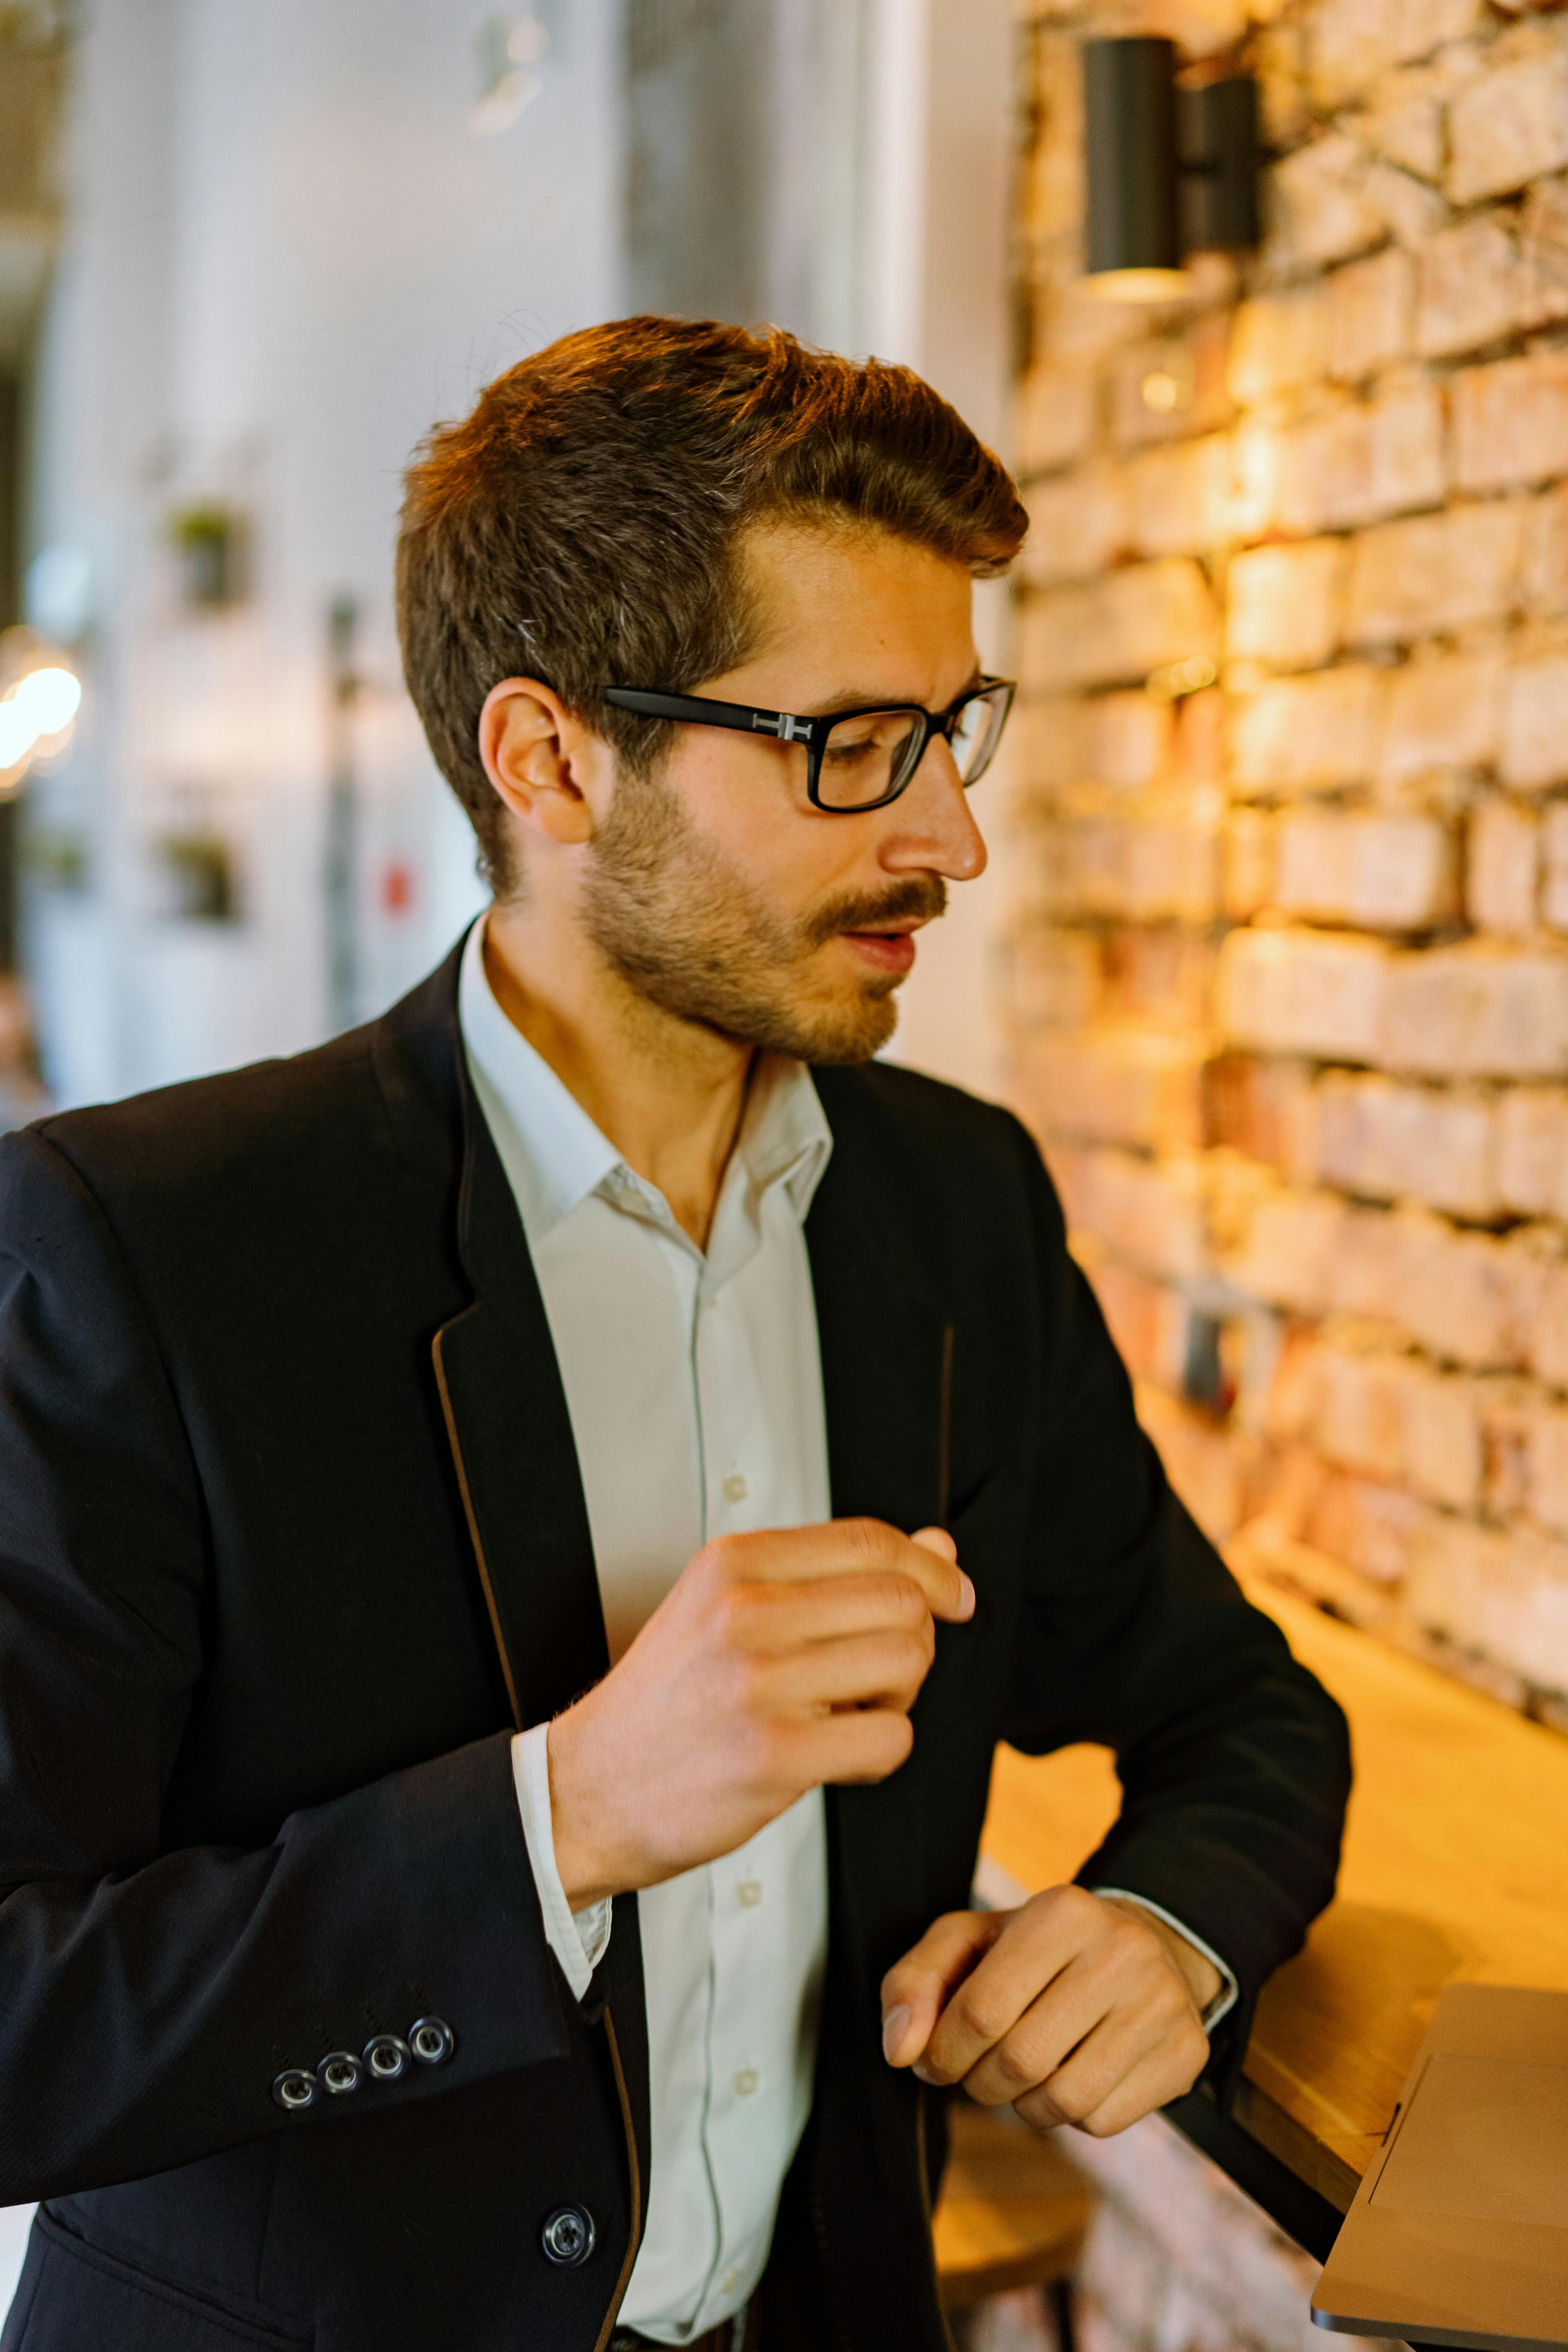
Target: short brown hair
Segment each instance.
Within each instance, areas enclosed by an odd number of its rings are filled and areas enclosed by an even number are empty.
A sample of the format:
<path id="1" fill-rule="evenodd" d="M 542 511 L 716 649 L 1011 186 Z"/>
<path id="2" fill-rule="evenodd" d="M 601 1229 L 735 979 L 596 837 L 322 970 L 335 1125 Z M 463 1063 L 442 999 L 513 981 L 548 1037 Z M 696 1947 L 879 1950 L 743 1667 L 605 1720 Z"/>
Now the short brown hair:
<path id="1" fill-rule="evenodd" d="M 478 719 L 489 689 L 510 675 L 537 676 L 609 740 L 630 770 L 648 770 L 668 729 L 602 704 L 606 684 L 687 692 L 742 659 L 752 632 L 735 558 L 742 531 L 763 517 L 873 523 L 988 577 L 1007 568 L 1027 525 L 1010 474 L 947 403 L 910 370 L 810 351 L 786 332 L 642 315 L 563 337 L 489 383 L 466 420 L 435 427 L 408 470 L 397 554 L 397 605 L 405 678 L 437 761 L 476 827 L 483 872 L 498 893 L 512 885 L 503 807 L 488 781 L 477 748 Z"/>

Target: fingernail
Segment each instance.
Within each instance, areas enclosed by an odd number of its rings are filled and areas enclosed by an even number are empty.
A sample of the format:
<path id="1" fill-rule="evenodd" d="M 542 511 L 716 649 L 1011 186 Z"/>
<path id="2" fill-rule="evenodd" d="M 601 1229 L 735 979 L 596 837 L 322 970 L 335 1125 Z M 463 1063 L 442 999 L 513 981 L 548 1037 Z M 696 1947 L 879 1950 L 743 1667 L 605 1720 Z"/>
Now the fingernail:
<path id="1" fill-rule="evenodd" d="M 910 2071 L 922 2084 L 934 2086 L 937 2079 L 922 2059 L 915 2062 Z"/>
<path id="2" fill-rule="evenodd" d="M 882 2021 L 882 2042 L 885 2057 L 891 2063 L 911 2019 L 912 2011 L 909 2006 L 899 2006 L 889 2011 Z"/>
<path id="3" fill-rule="evenodd" d="M 974 1612 L 976 1597 L 974 1588 L 967 1574 L 961 1570 L 961 1613 L 963 1621 L 967 1621 Z"/>

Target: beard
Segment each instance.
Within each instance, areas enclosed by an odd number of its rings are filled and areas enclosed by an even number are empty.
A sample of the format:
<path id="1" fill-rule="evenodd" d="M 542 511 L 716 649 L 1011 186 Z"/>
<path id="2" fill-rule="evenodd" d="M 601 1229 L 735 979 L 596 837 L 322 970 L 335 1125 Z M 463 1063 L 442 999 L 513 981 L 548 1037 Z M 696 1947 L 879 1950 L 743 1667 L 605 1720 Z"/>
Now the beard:
<path id="1" fill-rule="evenodd" d="M 903 974 L 833 977 L 819 960 L 819 950 L 837 935 L 943 913 L 946 887 L 938 875 L 911 875 L 878 892 L 840 892 L 797 917 L 782 913 L 693 826 L 678 794 L 657 775 L 622 778 L 591 858 L 582 902 L 586 929 L 605 959 L 637 992 L 667 1013 L 738 1043 L 818 1065 L 862 1063 L 886 1045 L 897 1024 L 893 992 Z"/>

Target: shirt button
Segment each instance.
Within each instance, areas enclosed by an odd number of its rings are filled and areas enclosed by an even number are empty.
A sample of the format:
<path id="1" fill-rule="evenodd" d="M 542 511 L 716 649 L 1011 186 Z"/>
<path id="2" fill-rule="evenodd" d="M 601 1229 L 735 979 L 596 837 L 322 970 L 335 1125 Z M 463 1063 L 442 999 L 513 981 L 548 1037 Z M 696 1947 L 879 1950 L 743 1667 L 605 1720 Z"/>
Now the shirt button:
<path id="1" fill-rule="evenodd" d="M 759 2085 L 758 2073 L 753 2069 L 746 2067 L 737 2071 L 733 2079 L 735 2092 L 741 2096 L 749 2096 L 756 2091 Z"/>
<path id="2" fill-rule="evenodd" d="M 732 1504 L 737 1504 L 745 1499 L 748 1492 L 747 1481 L 742 1474 L 732 1472 L 723 1480 L 723 1493 L 726 1499 Z"/>
<path id="3" fill-rule="evenodd" d="M 737 1898 L 742 1907 L 754 1907 L 762 1903 L 763 1891 L 762 1883 L 753 1877 L 739 1882 L 736 1889 Z"/>

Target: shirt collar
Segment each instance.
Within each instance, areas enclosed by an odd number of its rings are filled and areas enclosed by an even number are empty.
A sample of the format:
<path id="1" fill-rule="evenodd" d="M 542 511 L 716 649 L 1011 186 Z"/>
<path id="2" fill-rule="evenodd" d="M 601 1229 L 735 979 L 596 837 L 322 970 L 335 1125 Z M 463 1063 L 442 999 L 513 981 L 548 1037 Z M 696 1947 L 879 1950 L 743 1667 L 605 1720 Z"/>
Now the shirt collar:
<path id="1" fill-rule="evenodd" d="M 464 946 L 458 988 L 459 1024 L 469 1069 L 531 1246 L 535 1246 L 584 1200 L 596 1191 L 623 1198 L 627 1182 L 650 1193 L 542 1056 L 510 1022 L 494 995 L 483 963 L 484 919 L 475 922 Z M 734 1153 L 743 1170 L 752 1209 L 776 1185 L 782 1185 L 795 1217 L 804 1222 L 832 1150 L 832 1134 L 808 1070 L 803 1063 L 773 1054 L 758 1057 Z"/>

